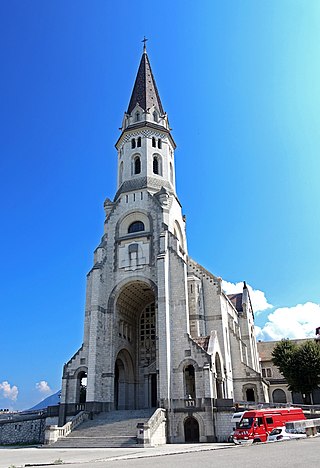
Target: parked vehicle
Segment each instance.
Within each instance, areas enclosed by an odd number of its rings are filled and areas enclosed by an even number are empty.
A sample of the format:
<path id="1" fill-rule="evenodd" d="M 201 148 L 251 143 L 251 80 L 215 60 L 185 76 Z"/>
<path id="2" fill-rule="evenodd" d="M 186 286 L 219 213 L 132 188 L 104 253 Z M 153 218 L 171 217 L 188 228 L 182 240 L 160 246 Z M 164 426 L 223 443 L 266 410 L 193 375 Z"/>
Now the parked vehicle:
<path id="1" fill-rule="evenodd" d="M 237 444 L 250 444 L 256 442 L 266 442 L 269 435 L 274 428 L 285 426 L 286 422 L 304 420 L 306 419 L 301 408 L 289 407 L 291 408 L 273 408 L 257 410 L 251 410 L 244 412 L 244 413 L 238 427 L 233 434 L 233 441 Z"/>
<path id="2" fill-rule="evenodd" d="M 234 413 L 231 419 L 231 421 L 233 424 L 233 430 L 230 434 L 228 438 L 228 442 L 233 442 L 233 436 L 235 431 L 238 427 L 242 417 L 244 413 L 244 411 L 240 412 L 238 412 Z"/>
<path id="3" fill-rule="evenodd" d="M 306 438 L 306 433 L 304 432 L 300 432 L 295 429 L 288 429 L 284 426 L 280 427 L 278 427 L 272 430 L 268 437 L 268 442 L 273 442 L 285 440 L 295 439 L 302 438 Z"/>

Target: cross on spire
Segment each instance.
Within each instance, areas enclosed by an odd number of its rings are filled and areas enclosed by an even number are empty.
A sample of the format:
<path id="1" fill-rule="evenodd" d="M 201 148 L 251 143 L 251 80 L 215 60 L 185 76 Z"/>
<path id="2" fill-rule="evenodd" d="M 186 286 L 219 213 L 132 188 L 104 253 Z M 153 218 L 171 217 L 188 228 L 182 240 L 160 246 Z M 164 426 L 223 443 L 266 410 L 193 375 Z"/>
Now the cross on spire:
<path id="1" fill-rule="evenodd" d="M 143 50 L 145 53 L 146 51 L 146 43 L 148 40 L 144 35 L 144 39 L 140 42 L 143 42 L 144 43 Z"/>

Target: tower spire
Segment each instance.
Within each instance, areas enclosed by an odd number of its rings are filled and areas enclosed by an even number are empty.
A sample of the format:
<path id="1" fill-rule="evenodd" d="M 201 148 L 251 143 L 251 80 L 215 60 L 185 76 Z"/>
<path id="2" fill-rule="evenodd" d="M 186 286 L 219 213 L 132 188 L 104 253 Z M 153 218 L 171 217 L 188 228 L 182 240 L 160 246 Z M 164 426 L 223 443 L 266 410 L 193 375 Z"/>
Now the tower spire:
<path id="1" fill-rule="evenodd" d="M 143 48 L 143 52 L 135 82 L 132 93 L 127 112 L 130 115 L 137 103 L 145 112 L 153 106 L 154 106 L 162 116 L 164 112 L 160 98 L 149 60 L 146 50 L 146 41 L 149 40 L 144 37 L 143 41 L 144 45 Z"/>

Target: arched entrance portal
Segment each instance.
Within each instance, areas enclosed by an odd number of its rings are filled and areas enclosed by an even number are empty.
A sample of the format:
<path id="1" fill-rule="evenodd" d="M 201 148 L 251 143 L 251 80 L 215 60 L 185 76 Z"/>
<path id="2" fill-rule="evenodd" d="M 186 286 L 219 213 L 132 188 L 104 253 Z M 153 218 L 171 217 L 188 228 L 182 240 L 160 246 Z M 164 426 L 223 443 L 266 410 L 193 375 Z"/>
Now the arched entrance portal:
<path id="1" fill-rule="evenodd" d="M 114 393 L 115 397 L 115 409 L 135 409 L 135 400 L 134 396 L 135 392 L 134 377 L 134 368 L 131 356 L 127 350 L 121 350 L 118 354 L 115 365 L 115 378 L 114 385 L 115 389 Z"/>
<path id="2" fill-rule="evenodd" d="M 116 309 L 115 338 L 117 342 L 116 349 L 118 349 L 115 362 L 114 376 L 114 408 L 119 409 L 125 409 L 157 407 L 157 360 L 156 337 L 156 298 L 153 289 L 146 283 L 140 280 L 131 282 L 122 288 L 116 302 Z"/>
<path id="3" fill-rule="evenodd" d="M 197 420 L 193 417 L 189 417 L 185 420 L 184 424 L 185 442 L 195 443 L 199 442 L 199 425 Z"/>

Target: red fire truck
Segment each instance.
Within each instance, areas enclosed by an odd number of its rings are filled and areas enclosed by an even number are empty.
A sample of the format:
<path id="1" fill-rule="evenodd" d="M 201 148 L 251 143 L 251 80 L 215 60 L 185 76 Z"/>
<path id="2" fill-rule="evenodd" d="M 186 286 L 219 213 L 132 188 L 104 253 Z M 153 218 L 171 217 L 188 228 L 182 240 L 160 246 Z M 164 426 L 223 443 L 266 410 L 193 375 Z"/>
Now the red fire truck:
<path id="1" fill-rule="evenodd" d="M 278 408 L 254 410 L 249 410 L 244 413 L 236 431 L 234 432 L 233 439 L 236 444 L 250 444 L 256 442 L 267 442 L 268 434 L 276 427 L 285 426 L 286 423 L 292 421 L 305 420 L 306 418 L 301 408 L 290 407 L 286 408 Z"/>

